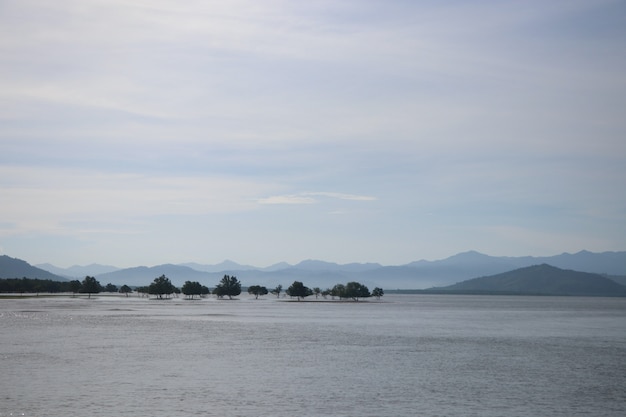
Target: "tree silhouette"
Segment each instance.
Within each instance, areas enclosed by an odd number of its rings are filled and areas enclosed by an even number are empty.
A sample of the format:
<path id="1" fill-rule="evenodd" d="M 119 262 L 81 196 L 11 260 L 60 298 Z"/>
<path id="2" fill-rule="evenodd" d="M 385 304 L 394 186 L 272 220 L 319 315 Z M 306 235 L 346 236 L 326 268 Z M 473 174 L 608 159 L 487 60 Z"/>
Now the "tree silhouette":
<path id="1" fill-rule="evenodd" d="M 380 299 L 384 294 L 384 290 L 381 288 L 377 287 L 372 290 L 372 296 L 377 297 L 375 298 Z"/>
<path id="2" fill-rule="evenodd" d="M 271 289 L 271 293 L 276 295 L 278 299 L 280 296 L 280 294 L 282 290 L 282 285 L 278 284 L 272 291 Z"/>
<path id="3" fill-rule="evenodd" d="M 89 299 L 92 293 L 97 293 L 101 292 L 102 288 L 100 284 L 95 278 L 90 276 L 86 276 L 84 280 L 82 281 L 80 291 L 82 293 L 88 293 L 88 297 Z"/>
<path id="4" fill-rule="evenodd" d="M 187 296 L 191 296 L 191 299 L 193 299 L 195 294 L 199 296 L 202 294 L 203 290 L 202 285 L 198 282 L 196 282 L 186 281 L 182 287 L 181 289 L 183 294 Z"/>
<path id="5" fill-rule="evenodd" d="M 167 295 L 171 294 L 175 292 L 175 288 L 169 279 L 164 274 L 159 277 L 154 279 L 153 284 L 152 282 L 148 288 L 148 293 L 150 294 L 157 295 L 159 299 L 163 299 L 163 295 Z"/>
<path id="6" fill-rule="evenodd" d="M 231 299 L 241 293 L 241 284 L 235 276 L 224 275 L 224 276 L 220 282 L 213 291 L 213 293 L 220 298 L 227 296 Z"/>
<path id="7" fill-rule="evenodd" d="M 357 282 L 348 282 L 345 287 L 344 298 L 350 298 L 355 301 L 358 301 L 359 298 L 363 298 L 370 297 L 371 295 L 367 286 L 361 284 Z"/>
<path id="8" fill-rule="evenodd" d="M 266 287 L 257 285 L 253 285 L 253 286 L 248 287 L 248 293 L 251 294 L 255 295 L 255 299 L 258 299 L 259 296 L 268 294 L 268 291 Z"/>
<path id="9" fill-rule="evenodd" d="M 128 294 L 132 292 L 132 289 L 127 285 L 123 285 L 119 290 L 120 293 L 124 293 L 128 298 Z"/>
<path id="10" fill-rule="evenodd" d="M 82 285 L 80 281 L 78 280 L 71 280 L 70 283 L 71 292 L 74 294 L 80 292 L 81 286 Z"/>
<path id="11" fill-rule="evenodd" d="M 336 284 L 331 290 L 330 295 L 331 293 L 332 298 L 336 297 L 343 298 L 345 295 L 345 285 L 343 284 Z"/>
<path id="12" fill-rule="evenodd" d="M 300 299 L 310 295 L 314 292 L 310 289 L 302 284 L 304 283 L 298 281 L 294 281 L 292 285 L 286 290 L 287 295 L 293 297 L 297 297 L 297 300 L 300 301 Z"/>

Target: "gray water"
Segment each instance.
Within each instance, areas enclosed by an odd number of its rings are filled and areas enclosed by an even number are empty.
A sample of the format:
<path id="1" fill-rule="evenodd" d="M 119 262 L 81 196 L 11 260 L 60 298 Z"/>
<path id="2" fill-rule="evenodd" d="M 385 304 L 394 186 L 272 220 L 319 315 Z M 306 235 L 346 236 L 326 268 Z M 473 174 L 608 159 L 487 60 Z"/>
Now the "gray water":
<path id="1" fill-rule="evenodd" d="M 46 298 L 0 299 L 0 416 L 473 416 L 626 416 L 626 299 L 609 298 L 409 295 L 386 295 L 379 301 L 351 302 L 292 302 L 269 297 L 257 300 L 242 294 L 238 300 L 164 301 L 98 295 L 93 299 L 62 297 Z"/>

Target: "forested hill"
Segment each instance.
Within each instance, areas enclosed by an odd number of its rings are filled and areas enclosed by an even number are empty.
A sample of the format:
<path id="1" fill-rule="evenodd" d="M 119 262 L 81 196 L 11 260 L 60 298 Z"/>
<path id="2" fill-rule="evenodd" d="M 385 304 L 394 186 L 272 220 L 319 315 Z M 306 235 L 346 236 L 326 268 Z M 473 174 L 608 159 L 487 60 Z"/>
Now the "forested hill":
<path id="1" fill-rule="evenodd" d="M 518 269 L 512 271 L 490 276 L 475 278 L 452 285 L 438 288 L 432 288 L 426 291 L 433 292 L 470 293 L 499 293 L 545 295 L 599 296 L 626 296 L 626 287 L 604 276 L 597 274 L 561 269 L 546 264 L 542 264 Z"/>
<path id="2" fill-rule="evenodd" d="M 20 278 L 24 277 L 36 279 L 59 281 L 67 281 L 66 278 L 53 274 L 45 270 L 35 267 L 20 259 L 10 257 L 5 255 L 0 255 L 0 278 Z"/>

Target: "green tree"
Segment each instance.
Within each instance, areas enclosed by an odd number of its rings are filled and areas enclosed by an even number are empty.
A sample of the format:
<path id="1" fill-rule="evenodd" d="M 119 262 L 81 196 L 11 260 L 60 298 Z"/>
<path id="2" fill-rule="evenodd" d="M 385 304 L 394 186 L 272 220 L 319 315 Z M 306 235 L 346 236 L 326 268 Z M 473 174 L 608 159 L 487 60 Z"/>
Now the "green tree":
<path id="1" fill-rule="evenodd" d="M 321 293 L 321 289 L 318 287 L 314 287 L 312 290 L 312 292 L 315 294 L 316 300 L 318 297 Z"/>
<path id="2" fill-rule="evenodd" d="M 119 293 L 124 293 L 128 298 L 128 294 L 132 292 L 132 290 L 128 285 L 124 285 L 119 289 Z"/>
<path id="3" fill-rule="evenodd" d="M 281 291 L 282 293 L 282 285 L 278 284 L 272 291 L 271 289 L 271 293 L 276 295 L 278 299 L 280 296 Z"/>
<path id="4" fill-rule="evenodd" d="M 266 287 L 257 285 L 253 285 L 253 286 L 248 287 L 248 293 L 254 295 L 256 300 L 260 296 L 268 294 L 268 291 Z"/>
<path id="5" fill-rule="evenodd" d="M 148 288 L 148 293 L 150 294 L 157 295 L 159 299 L 163 299 L 163 295 L 169 295 L 175 292 L 175 288 L 169 279 L 164 274 L 159 277 L 154 279 L 153 283 L 150 284 Z"/>
<path id="6" fill-rule="evenodd" d="M 72 294 L 75 294 L 79 292 L 81 288 L 81 282 L 78 280 L 73 280 L 69 283 Z"/>
<path id="7" fill-rule="evenodd" d="M 336 284 L 331 290 L 331 295 L 334 300 L 334 297 L 344 298 L 345 294 L 345 285 L 341 284 Z"/>
<path id="8" fill-rule="evenodd" d="M 203 285 L 201 287 L 201 297 L 203 297 L 209 294 L 210 294 L 210 292 L 209 288 Z"/>
<path id="9" fill-rule="evenodd" d="M 307 287 L 303 285 L 303 283 L 298 281 L 294 281 L 292 285 L 286 290 L 286 294 L 292 297 L 297 297 L 297 300 L 300 301 L 300 299 L 308 296 L 312 294 L 312 290 Z"/>
<path id="10" fill-rule="evenodd" d="M 195 295 L 201 296 L 202 292 L 202 285 L 198 282 L 196 282 L 186 281 L 182 287 L 181 289 L 183 294 L 188 297 L 192 297 L 190 298 L 193 299 Z"/>
<path id="11" fill-rule="evenodd" d="M 109 283 L 104 287 L 104 291 L 107 292 L 118 292 L 118 287 L 113 284 Z"/>
<path id="12" fill-rule="evenodd" d="M 95 278 L 90 276 L 86 276 L 84 280 L 82 281 L 80 291 L 82 293 L 88 293 L 88 297 L 89 299 L 92 293 L 97 293 L 101 292 L 102 288 L 100 284 Z"/>
<path id="13" fill-rule="evenodd" d="M 241 293 L 241 284 L 235 276 L 224 275 L 224 276 L 220 282 L 213 291 L 213 294 L 220 298 L 227 296 L 231 299 Z"/>
<path id="14" fill-rule="evenodd" d="M 371 296 L 368 287 L 364 285 L 357 282 L 348 282 L 345 287 L 344 298 L 350 298 L 355 301 L 358 301 L 359 298 L 366 298 Z"/>
<path id="15" fill-rule="evenodd" d="M 382 288 L 376 287 L 372 290 L 372 296 L 377 297 L 375 298 L 379 299 L 384 295 L 384 291 Z"/>

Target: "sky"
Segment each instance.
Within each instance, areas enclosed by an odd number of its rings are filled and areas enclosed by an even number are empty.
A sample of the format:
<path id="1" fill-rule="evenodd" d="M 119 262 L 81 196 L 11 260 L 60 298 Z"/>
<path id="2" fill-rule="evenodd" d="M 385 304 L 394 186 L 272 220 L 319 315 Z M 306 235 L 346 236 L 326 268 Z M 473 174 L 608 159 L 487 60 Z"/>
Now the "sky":
<path id="1" fill-rule="evenodd" d="M 302 1 L 38 0 L 0 1 L 0 253 L 35 264 L 48 262 L 61 267 L 97 263 L 124 267 L 189 262 L 215 264 L 227 259 L 258 266 L 312 259 L 341 263 L 364 262 L 399 265 L 422 259 L 441 259 L 470 249 L 495 256 L 547 256 L 583 250 L 596 252 L 626 250 L 626 2 L 614 0 L 494 1 L 426 1 L 386 0 Z"/>

